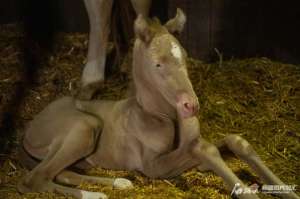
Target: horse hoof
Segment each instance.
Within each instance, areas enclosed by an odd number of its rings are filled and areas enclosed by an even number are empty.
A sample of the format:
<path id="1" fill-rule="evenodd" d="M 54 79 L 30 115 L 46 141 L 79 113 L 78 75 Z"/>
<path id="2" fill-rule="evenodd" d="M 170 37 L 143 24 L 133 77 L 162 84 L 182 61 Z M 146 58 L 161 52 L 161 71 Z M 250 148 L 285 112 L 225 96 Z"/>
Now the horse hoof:
<path id="1" fill-rule="evenodd" d="M 91 100 L 94 96 L 98 90 L 100 90 L 103 86 L 103 81 L 96 81 L 83 86 L 83 85 L 76 86 L 78 87 L 71 90 L 71 95 L 75 98 L 79 100 Z"/>
<path id="2" fill-rule="evenodd" d="M 97 192 L 81 191 L 81 195 L 82 195 L 81 199 L 108 199 L 108 197 L 103 193 Z"/>
<path id="3" fill-rule="evenodd" d="M 117 189 L 128 189 L 133 188 L 133 185 L 131 181 L 127 179 L 123 178 L 116 178 L 113 183 L 113 187 Z"/>

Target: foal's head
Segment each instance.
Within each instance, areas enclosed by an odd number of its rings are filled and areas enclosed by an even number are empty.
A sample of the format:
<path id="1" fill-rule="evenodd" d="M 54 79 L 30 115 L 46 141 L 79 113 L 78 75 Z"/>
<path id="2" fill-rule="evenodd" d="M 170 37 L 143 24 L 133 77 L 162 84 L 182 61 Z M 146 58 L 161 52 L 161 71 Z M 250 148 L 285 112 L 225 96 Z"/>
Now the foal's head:
<path id="1" fill-rule="evenodd" d="M 199 106 L 197 97 L 194 92 L 193 88 L 188 76 L 186 64 L 186 60 L 187 56 L 186 52 L 175 37 L 171 34 L 176 32 L 180 33 L 185 25 L 186 18 L 183 12 L 178 8 L 176 17 L 168 21 L 165 25 L 161 25 L 158 20 L 148 20 L 139 15 L 135 22 L 135 31 L 137 39 L 136 38 L 133 55 L 133 77 L 138 85 L 141 81 L 141 80 L 149 86 L 155 89 L 172 107 L 176 108 L 177 112 L 181 117 L 185 118 L 193 116 L 196 114 Z"/>

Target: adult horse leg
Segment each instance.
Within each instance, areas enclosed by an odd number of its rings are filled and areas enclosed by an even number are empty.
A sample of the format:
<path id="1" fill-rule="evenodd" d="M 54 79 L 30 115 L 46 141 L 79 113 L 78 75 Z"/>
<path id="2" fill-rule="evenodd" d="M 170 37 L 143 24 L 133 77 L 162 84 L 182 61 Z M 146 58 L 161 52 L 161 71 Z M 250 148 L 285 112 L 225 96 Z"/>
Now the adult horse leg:
<path id="1" fill-rule="evenodd" d="M 151 4 L 152 0 L 131 0 L 133 7 L 137 15 L 141 14 L 146 17 L 150 16 L 149 15 L 149 13 L 151 6 Z M 133 82 L 130 82 L 129 85 L 129 89 L 127 91 L 126 96 L 131 96 L 135 95 L 135 87 Z"/>
<path id="2" fill-rule="evenodd" d="M 99 86 L 99 83 L 103 82 L 105 77 L 106 49 L 107 51 L 108 38 L 110 31 L 110 22 L 113 0 L 84 0 L 85 5 L 87 10 L 90 24 L 89 45 L 88 49 L 87 62 L 84 68 L 81 80 L 81 87 L 78 94 L 76 98 L 84 100 L 91 99 L 94 93 Z M 137 14 L 143 14 L 144 16 L 148 16 L 151 4 L 151 0 L 131 0 L 133 6 Z"/>
<path id="3" fill-rule="evenodd" d="M 152 0 L 131 0 L 133 7 L 137 15 L 140 14 L 141 14 L 145 17 L 147 17 L 149 14 L 149 12 L 151 5 Z"/>
<path id="4" fill-rule="evenodd" d="M 108 37 L 110 32 L 110 22 L 113 0 L 84 0 L 85 5 L 87 10 L 90 25 L 89 44 L 88 49 L 87 62 L 84 68 L 81 80 L 81 87 L 79 93 L 77 97 L 80 99 L 90 99 L 101 82 L 103 82 L 105 77 L 105 73 L 106 53 L 108 41 Z"/>

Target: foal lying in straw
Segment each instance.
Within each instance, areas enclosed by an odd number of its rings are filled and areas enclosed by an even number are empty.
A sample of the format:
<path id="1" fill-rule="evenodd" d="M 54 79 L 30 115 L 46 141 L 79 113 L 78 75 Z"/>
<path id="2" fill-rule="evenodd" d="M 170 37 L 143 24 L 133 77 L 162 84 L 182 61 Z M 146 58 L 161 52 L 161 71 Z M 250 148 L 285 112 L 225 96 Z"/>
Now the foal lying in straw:
<path id="1" fill-rule="evenodd" d="M 100 198 L 107 198 L 106 194 L 85 191 L 60 185 L 59 183 L 77 185 L 82 182 L 97 183 L 113 186 L 122 189 L 129 188 L 133 186 L 129 180 L 121 178 L 105 178 L 80 175 L 67 169 L 70 166 L 83 168 L 96 167 L 123 170 L 136 170 L 152 178 L 169 178 L 180 174 L 188 169 L 195 167 L 202 171 L 211 170 L 223 178 L 229 190 L 233 189 L 238 182 L 242 188 L 246 186 L 228 167 L 220 156 L 218 148 L 200 136 L 199 125 L 196 115 L 199 108 L 198 100 L 188 76 L 186 64 L 186 52 L 171 33 L 182 31 L 186 18 L 182 11 L 178 9 L 176 17 L 168 21 L 164 26 L 155 20 L 147 20 L 140 15 L 135 22 L 135 27 L 136 38 L 133 51 L 133 76 L 135 91 L 134 96 L 118 101 L 79 101 L 67 96 L 52 103 L 37 115 L 26 132 L 23 144 L 23 161 L 33 169 L 18 186 L 20 192 L 31 192 L 55 191 L 65 194 L 70 194 L 77 198 L 93 199 Z M 266 167 L 247 141 L 236 135 L 227 135 L 220 143 L 219 147 L 226 147 L 238 157 L 250 165 L 257 174 L 265 183 L 283 185 L 283 182 L 279 179 Z M 259 198 L 254 194 L 238 194 L 237 198 Z M 292 192 L 280 195 L 287 198 L 299 198 L 295 193 Z M 32 157 L 40 160 L 39 164 L 35 165 L 31 164 Z"/>

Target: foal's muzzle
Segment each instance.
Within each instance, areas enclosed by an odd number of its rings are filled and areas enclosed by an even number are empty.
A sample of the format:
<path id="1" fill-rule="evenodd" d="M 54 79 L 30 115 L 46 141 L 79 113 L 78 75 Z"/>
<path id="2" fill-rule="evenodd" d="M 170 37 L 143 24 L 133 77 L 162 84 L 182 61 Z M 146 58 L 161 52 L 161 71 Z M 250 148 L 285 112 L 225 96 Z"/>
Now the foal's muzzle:
<path id="1" fill-rule="evenodd" d="M 188 93 L 183 93 L 179 95 L 178 94 L 176 105 L 177 110 L 180 116 L 180 117 L 184 118 L 188 118 L 194 116 L 198 113 L 199 108 L 199 104 L 198 99 L 196 96 L 187 94 Z"/>

